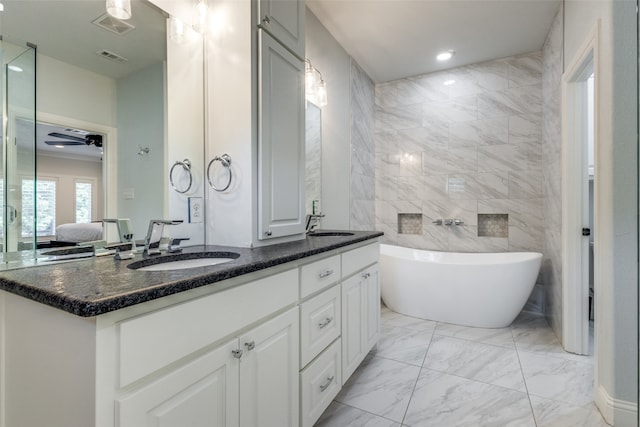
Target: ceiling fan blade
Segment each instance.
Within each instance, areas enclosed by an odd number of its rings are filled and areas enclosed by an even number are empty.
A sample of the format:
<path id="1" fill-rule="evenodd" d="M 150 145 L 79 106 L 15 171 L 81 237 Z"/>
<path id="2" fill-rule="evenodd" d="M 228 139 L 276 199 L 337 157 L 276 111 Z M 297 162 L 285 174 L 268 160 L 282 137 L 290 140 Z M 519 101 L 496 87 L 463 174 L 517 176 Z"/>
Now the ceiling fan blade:
<path id="1" fill-rule="evenodd" d="M 48 145 L 60 145 L 64 146 L 79 145 L 87 145 L 83 142 L 73 141 L 46 141 L 44 142 Z"/>
<path id="2" fill-rule="evenodd" d="M 47 135 L 50 136 L 58 138 L 62 138 L 70 140 L 77 141 L 83 143 L 85 143 L 85 137 L 79 137 L 71 135 L 64 134 L 56 132 L 52 132 Z"/>

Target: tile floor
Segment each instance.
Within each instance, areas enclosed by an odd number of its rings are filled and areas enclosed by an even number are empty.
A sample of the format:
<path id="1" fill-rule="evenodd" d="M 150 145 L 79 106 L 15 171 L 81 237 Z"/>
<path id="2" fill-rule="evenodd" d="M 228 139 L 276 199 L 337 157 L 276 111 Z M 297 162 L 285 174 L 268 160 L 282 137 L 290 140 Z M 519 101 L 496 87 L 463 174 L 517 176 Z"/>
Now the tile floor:
<path id="1" fill-rule="evenodd" d="M 397 314 L 382 306 L 381 335 L 378 343 L 315 425 L 319 427 L 427 427 L 485 427 L 489 426 L 504 427 L 594 427 L 607 426 L 593 403 L 593 358 L 564 352 L 545 319 L 539 315 L 522 313 L 511 326 L 503 329 L 480 329 L 422 320 Z"/>

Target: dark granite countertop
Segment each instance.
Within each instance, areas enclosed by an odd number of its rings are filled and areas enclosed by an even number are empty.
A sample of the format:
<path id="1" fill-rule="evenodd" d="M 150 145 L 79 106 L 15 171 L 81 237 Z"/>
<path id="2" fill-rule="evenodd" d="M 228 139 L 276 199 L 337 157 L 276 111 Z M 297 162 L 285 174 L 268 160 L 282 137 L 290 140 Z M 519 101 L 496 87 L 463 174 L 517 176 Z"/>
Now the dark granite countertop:
<path id="1" fill-rule="evenodd" d="M 196 246 L 185 248 L 183 253 L 196 253 L 204 251 L 234 252 L 240 254 L 237 259 L 218 265 L 180 270 L 158 271 L 140 271 L 131 269 L 126 266 L 144 258 L 138 253 L 134 259 L 118 261 L 111 256 L 96 257 L 68 262 L 36 266 L 0 272 L 0 289 L 83 317 L 91 317 L 235 277 L 379 237 L 384 233 L 372 231 L 353 231 L 351 236 L 308 237 L 303 240 L 250 249 L 224 246 Z M 149 263 L 153 263 L 158 257 L 149 258 Z"/>

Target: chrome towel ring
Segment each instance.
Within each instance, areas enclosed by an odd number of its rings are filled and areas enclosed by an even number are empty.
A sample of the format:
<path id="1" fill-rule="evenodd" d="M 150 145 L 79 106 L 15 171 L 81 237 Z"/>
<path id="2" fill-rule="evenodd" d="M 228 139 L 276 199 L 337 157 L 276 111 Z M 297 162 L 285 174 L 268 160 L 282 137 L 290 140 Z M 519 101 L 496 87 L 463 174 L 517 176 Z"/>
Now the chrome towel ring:
<path id="1" fill-rule="evenodd" d="M 182 161 L 176 161 L 173 165 L 170 170 L 170 183 L 173 189 L 177 192 L 183 194 L 189 191 L 191 187 L 193 182 L 193 178 L 191 170 L 191 162 L 187 158 Z M 179 165 L 188 173 L 189 179 L 189 183 L 186 189 L 182 190 L 178 189 L 174 183 L 173 174 L 174 168 Z"/>
<path id="2" fill-rule="evenodd" d="M 231 157 L 226 153 L 219 157 L 215 156 L 209 163 L 207 169 L 206 176 L 207 174 L 207 179 L 211 188 L 219 192 L 225 191 L 230 187 L 232 180 L 232 171 L 230 167 L 231 163 Z M 228 182 L 224 188 L 219 188 L 214 185 L 211 179 L 210 175 L 210 171 L 211 167 L 215 161 L 220 161 L 223 167 L 227 168 L 229 177 Z"/>

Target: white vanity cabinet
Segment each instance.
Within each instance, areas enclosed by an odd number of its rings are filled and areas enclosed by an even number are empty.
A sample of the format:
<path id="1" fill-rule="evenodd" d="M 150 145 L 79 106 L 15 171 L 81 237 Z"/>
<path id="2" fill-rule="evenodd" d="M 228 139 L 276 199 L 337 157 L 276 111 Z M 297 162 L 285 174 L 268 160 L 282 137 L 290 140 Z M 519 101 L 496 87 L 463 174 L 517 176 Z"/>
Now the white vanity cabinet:
<path id="1" fill-rule="evenodd" d="M 0 358 L 3 362 L 3 374 L 0 378 L 0 426 L 95 427 L 271 427 L 312 426 L 339 392 L 342 386 L 378 339 L 379 297 L 377 271 L 378 243 L 364 243 L 345 247 L 138 304 L 90 318 L 82 317 L 0 290 Z"/>
<path id="2" fill-rule="evenodd" d="M 305 56 L 305 2 L 298 0 L 261 0 L 258 2 L 257 19 L 257 24 L 294 53 L 302 60 Z"/>
<path id="3" fill-rule="evenodd" d="M 121 427 L 190 426 L 215 427 L 231 426 L 256 427 L 263 425 L 272 425 L 296 427 L 298 418 L 298 311 L 296 307 L 193 360 L 131 393 L 126 393 L 116 401 L 117 425 Z"/>
<path id="4" fill-rule="evenodd" d="M 305 210 L 304 187 L 305 162 L 304 80 L 304 63 L 265 32 L 259 31 L 259 38 L 258 139 L 258 238 L 262 240 L 305 233 Z"/>

